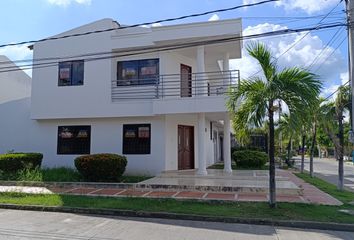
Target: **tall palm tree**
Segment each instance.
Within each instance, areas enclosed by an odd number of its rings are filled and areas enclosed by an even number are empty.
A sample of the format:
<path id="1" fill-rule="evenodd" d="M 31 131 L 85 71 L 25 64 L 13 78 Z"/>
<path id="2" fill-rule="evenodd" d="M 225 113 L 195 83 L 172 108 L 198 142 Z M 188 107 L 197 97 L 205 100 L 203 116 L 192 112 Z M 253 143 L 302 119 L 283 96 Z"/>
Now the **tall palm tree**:
<path id="1" fill-rule="evenodd" d="M 338 94 L 335 100 L 335 110 L 338 123 L 339 132 L 338 133 L 339 143 L 337 155 L 338 163 L 338 186 L 337 186 L 339 190 L 343 190 L 344 188 L 344 163 L 343 159 L 344 151 L 344 129 L 343 125 L 344 115 L 344 111 L 347 110 L 351 111 L 349 105 L 351 102 L 351 98 L 349 88 L 349 86 L 340 86 L 339 89 Z"/>
<path id="2" fill-rule="evenodd" d="M 318 100 L 314 102 L 314 104 L 310 107 L 309 111 L 309 115 L 310 119 L 312 137 L 311 141 L 310 154 L 310 176 L 314 178 L 314 168 L 313 166 L 314 152 L 316 145 L 316 141 L 318 128 L 322 121 L 327 121 L 327 119 L 325 115 L 326 111 L 325 112 L 326 106 L 323 104 L 325 100 L 321 98 L 318 99 Z"/>
<path id="3" fill-rule="evenodd" d="M 315 75 L 305 70 L 296 67 L 288 68 L 279 71 L 270 51 L 263 43 L 252 43 L 246 47 L 249 55 L 256 59 L 261 67 L 264 77 L 255 76 L 242 80 L 237 88 L 231 88 L 229 92 L 229 96 L 227 105 L 229 109 L 233 114 L 235 124 L 246 125 L 261 126 L 266 118 L 268 120 L 269 154 L 269 190 L 270 200 L 269 198 L 270 207 L 276 207 L 275 161 L 274 156 L 275 149 L 274 142 L 274 113 L 276 109 L 275 103 L 279 100 L 285 103 L 288 107 L 290 115 L 296 113 L 309 106 L 316 100 L 321 88 L 321 82 L 317 79 Z"/>
<path id="4" fill-rule="evenodd" d="M 287 150 L 287 154 L 286 161 L 287 165 L 291 165 L 290 161 L 292 156 L 291 155 L 291 148 L 293 139 L 297 138 L 299 136 L 301 129 L 301 125 L 300 116 L 298 116 L 294 114 L 292 114 L 291 118 L 288 113 L 284 113 L 281 117 L 281 121 L 279 123 L 279 129 L 284 135 L 284 137 L 288 139 Z"/>

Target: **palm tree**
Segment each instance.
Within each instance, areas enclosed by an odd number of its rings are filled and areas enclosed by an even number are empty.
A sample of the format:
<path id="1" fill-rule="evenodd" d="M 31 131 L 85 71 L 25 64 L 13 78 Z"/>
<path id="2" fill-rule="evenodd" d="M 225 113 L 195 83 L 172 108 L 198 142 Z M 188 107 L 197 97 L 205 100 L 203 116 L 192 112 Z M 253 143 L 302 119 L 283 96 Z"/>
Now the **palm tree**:
<path id="1" fill-rule="evenodd" d="M 327 121 L 327 119 L 325 116 L 325 112 L 326 106 L 323 104 L 325 100 L 321 98 L 314 102 L 314 103 L 309 110 L 309 114 L 311 127 L 312 138 L 311 142 L 310 155 L 310 176 L 314 178 L 314 170 L 313 165 L 314 151 L 316 146 L 316 142 L 318 127 L 323 121 Z"/>
<path id="2" fill-rule="evenodd" d="M 248 125 L 252 125 L 258 127 L 262 125 L 265 119 L 268 119 L 269 154 L 269 183 L 270 207 L 276 207 L 275 161 L 274 156 L 275 149 L 274 142 L 274 113 L 276 109 L 275 103 L 280 100 L 285 103 L 288 107 L 290 114 L 298 113 L 312 104 L 315 100 L 321 89 L 321 82 L 317 79 L 315 75 L 298 67 L 286 68 L 279 72 L 276 64 L 269 49 L 263 43 L 253 43 L 247 46 L 248 54 L 256 59 L 260 65 L 265 79 L 258 76 L 253 76 L 247 79 L 242 80 L 237 88 L 231 88 L 229 92 L 229 96 L 227 105 L 229 109 L 233 114 L 235 125 L 239 124 L 243 126 Z"/>
<path id="3" fill-rule="evenodd" d="M 344 151 L 344 131 L 343 124 L 344 116 L 344 112 L 346 109 L 350 111 L 350 109 L 349 105 L 351 102 L 351 98 L 349 88 L 349 86 L 340 86 L 339 89 L 335 102 L 336 115 L 338 123 L 339 133 L 338 132 L 339 143 L 337 155 L 338 161 L 338 189 L 343 191 L 344 187 L 344 163 L 343 159 Z"/>
<path id="4" fill-rule="evenodd" d="M 292 165 L 290 161 L 292 157 L 291 152 L 291 148 L 293 139 L 299 136 L 301 128 L 301 122 L 299 118 L 301 116 L 297 116 L 293 113 L 291 117 L 288 113 L 284 113 L 281 117 L 281 121 L 279 123 L 279 129 L 284 135 L 284 137 L 288 139 L 287 150 L 286 164 L 289 166 Z"/>

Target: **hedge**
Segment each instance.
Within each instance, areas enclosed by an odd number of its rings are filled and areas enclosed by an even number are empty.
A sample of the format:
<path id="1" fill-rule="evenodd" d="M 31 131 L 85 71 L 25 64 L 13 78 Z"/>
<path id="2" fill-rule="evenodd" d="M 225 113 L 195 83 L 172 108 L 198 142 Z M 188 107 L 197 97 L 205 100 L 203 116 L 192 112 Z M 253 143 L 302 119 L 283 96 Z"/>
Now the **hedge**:
<path id="1" fill-rule="evenodd" d="M 268 156 L 266 153 L 258 151 L 248 150 L 241 150 L 237 151 L 232 152 L 232 160 L 235 161 L 237 167 L 244 168 L 260 168 L 264 166 L 268 160 Z"/>
<path id="2" fill-rule="evenodd" d="M 39 153 L 9 153 L 7 154 L 0 154 L 0 170 L 4 172 L 16 172 L 20 170 L 27 169 L 34 169 L 41 166 L 42 161 L 43 157 L 43 154 Z"/>
<path id="3" fill-rule="evenodd" d="M 107 181 L 107 182 L 118 181 L 121 177 L 125 170 L 127 164 L 127 160 L 125 156 L 115 154 L 105 153 L 100 154 L 96 154 L 86 155 L 80 156 L 75 159 L 75 166 L 80 174 L 81 174 L 86 181 L 102 182 Z"/>

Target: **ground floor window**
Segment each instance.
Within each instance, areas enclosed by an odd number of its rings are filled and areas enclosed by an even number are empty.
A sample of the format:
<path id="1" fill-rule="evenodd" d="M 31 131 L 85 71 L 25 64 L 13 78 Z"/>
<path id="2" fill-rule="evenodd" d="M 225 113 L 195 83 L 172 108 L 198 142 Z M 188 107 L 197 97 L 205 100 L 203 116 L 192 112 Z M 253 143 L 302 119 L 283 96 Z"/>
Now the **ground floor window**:
<path id="1" fill-rule="evenodd" d="M 150 154 L 151 142 L 151 125 L 149 124 L 124 124 L 123 127 L 123 154 Z"/>
<path id="2" fill-rule="evenodd" d="M 90 142 L 91 126 L 60 126 L 59 125 L 58 130 L 57 155 L 58 154 L 90 154 Z"/>

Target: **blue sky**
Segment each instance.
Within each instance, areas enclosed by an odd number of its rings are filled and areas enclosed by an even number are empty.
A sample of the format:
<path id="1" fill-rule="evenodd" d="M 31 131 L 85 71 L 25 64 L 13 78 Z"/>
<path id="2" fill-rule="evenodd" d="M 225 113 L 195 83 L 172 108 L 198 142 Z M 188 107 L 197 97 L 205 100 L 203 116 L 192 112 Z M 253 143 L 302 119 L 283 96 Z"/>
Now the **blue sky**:
<path id="1" fill-rule="evenodd" d="M 255 2 L 261 1 L 259 0 L 148 0 L 65 0 L 1 0 L 0 29 L 0 44 L 44 38 L 102 18 L 112 18 L 122 24 L 133 24 L 173 17 Z M 329 47 L 322 51 L 326 44 L 333 36 L 337 29 L 318 32 L 312 32 L 303 37 L 305 33 L 268 39 L 264 39 L 277 57 L 295 42 L 297 44 L 286 53 L 277 60 L 281 67 L 295 65 L 304 67 L 310 63 L 318 56 L 317 60 L 311 70 L 320 75 L 325 83 L 324 95 L 328 94 L 346 79 L 347 59 L 347 44 L 345 39 L 346 31 L 343 27 Z M 308 17 L 326 14 L 336 6 L 339 0 L 283 0 L 276 3 L 271 3 L 260 6 L 217 14 L 213 18 L 225 19 L 243 17 L 244 35 L 286 28 L 296 28 L 310 26 L 318 23 L 322 17 L 307 19 L 287 19 L 283 17 Z M 32 58 L 31 53 L 24 47 L 0 48 L 0 54 L 6 55 L 13 60 Z M 245 54 L 241 61 L 233 61 L 232 66 L 241 69 L 242 76 L 246 77 L 258 70 L 257 65 Z M 344 22 L 345 13 L 341 12 L 345 5 L 341 2 L 322 23 L 337 22 Z M 191 18 L 173 23 L 207 21 L 212 15 L 195 18 Z M 333 51 L 343 39 L 344 41 L 337 51 Z"/>

